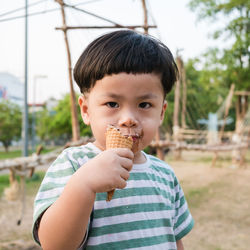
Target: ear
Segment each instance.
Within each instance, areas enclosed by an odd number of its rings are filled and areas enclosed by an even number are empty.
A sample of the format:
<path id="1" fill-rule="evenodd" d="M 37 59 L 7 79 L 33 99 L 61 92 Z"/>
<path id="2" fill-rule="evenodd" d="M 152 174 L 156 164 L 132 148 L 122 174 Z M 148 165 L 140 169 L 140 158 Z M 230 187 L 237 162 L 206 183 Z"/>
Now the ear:
<path id="1" fill-rule="evenodd" d="M 83 121 L 86 125 L 89 125 L 90 123 L 89 115 L 88 110 L 88 101 L 86 96 L 82 95 L 80 95 L 78 99 L 78 103 L 80 107 L 81 114 Z"/>
<path id="2" fill-rule="evenodd" d="M 164 100 L 162 107 L 161 113 L 160 116 L 160 125 L 161 125 L 164 119 L 166 109 L 167 109 L 168 104 L 166 100 Z"/>

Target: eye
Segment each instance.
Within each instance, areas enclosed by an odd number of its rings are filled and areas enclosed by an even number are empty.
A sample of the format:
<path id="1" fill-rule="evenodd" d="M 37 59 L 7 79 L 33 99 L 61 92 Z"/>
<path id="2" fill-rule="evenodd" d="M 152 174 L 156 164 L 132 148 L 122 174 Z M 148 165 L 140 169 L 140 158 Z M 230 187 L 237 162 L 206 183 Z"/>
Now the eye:
<path id="1" fill-rule="evenodd" d="M 119 107 L 118 103 L 114 102 L 107 102 L 106 105 L 107 107 L 112 108 L 118 108 Z"/>
<path id="2" fill-rule="evenodd" d="M 147 109 L 153 106 L 148 102 L 143 102 L 139 104 L 139 107 L 143 109 Z"/>

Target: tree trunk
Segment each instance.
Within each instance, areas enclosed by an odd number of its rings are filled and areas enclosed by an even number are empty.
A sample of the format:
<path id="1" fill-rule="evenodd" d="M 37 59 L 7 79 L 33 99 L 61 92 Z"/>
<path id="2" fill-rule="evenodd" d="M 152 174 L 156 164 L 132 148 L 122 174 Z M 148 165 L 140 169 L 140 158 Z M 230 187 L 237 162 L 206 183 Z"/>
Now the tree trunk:
<path id="1" fill-rule="evenodd" d="M 9 151 L 9 145 L 5 143 L 3 143 L 5 151 L 7 154 Z"/>

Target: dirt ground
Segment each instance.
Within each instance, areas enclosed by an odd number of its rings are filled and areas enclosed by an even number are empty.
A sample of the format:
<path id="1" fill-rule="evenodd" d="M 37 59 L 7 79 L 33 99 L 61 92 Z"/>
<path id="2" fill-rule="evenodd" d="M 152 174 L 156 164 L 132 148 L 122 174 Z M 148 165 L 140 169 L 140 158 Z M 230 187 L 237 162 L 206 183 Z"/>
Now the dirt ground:
<path id="1" fill-rule="evenodd" d="M 243 170 L 232 166 L 228 156 L 224 154 L 224 160 L 218 160 L 214 168 L 211 168 L 211 159 L 212 155 L 206 153 L 190 152 L 184 152 L 182 159 L 178 161 L 174 160 L 171 154 L 166 157 L 166 159 L 174 169 L 177 176 L 181 183 L 189 204 L 190 209 L 195 221 L 195 225 L 192 231 L 183 239 L 185 250 L 244 250 L 249 249 L 250 243 L 250 165 L 249 158 Z M 32 213 L 34 195 L 29 195 L 27 199 L 25 215 L 21 224 L 17 227 L 17 223 L 20 213 L 20 201 L 13 202 L 7 201 L 2 197 L 0 199 L 0 250 L 36 250 L 41 249 L 33 243 L 31 235 Z"/>
<path id="2" fill-rule="evenodd" d="M 186 196 L 189 202 L 190 209 L 195 221 L 195 225 L 193 229 L 183 240 L 185 249 L 196 250 L 229 250 L 233 249 L 242 250 L 250 249 L 250 183 L 250 163 L 249 158 L 244 169 L 235 168 L 230 161 L 218 161 L 213 169 L 211 166 L 211 161 L 205 160 L 210 158 L 207 155 L 200 153 L 199 159 L 194 160 L 197 156 L 198 152 L 186 152 L 183 156 L 183 161 L 169 161 L 174 169 L 177 176 L 181 182 Z M 228 159 L 227 154 L 224 158 Z M 202 157 L 206 159 L 202 161 Z"/>

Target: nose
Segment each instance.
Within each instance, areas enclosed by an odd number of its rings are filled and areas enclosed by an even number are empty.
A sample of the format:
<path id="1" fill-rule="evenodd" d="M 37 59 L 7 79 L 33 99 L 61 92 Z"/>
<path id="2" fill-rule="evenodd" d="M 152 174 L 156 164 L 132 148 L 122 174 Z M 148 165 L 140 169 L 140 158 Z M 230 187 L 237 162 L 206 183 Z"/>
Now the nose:
<path id="1" fill-rule="evenodd" d="M 126 127 L 130 128 L 135 127 L 138 125 L 138 120 L 137 122 L 136 116 L 132 111 L 126 110 L 127 111 L 123 111 L 120 117 L 119 122 L 119 126 L 122 127 Z"/>

